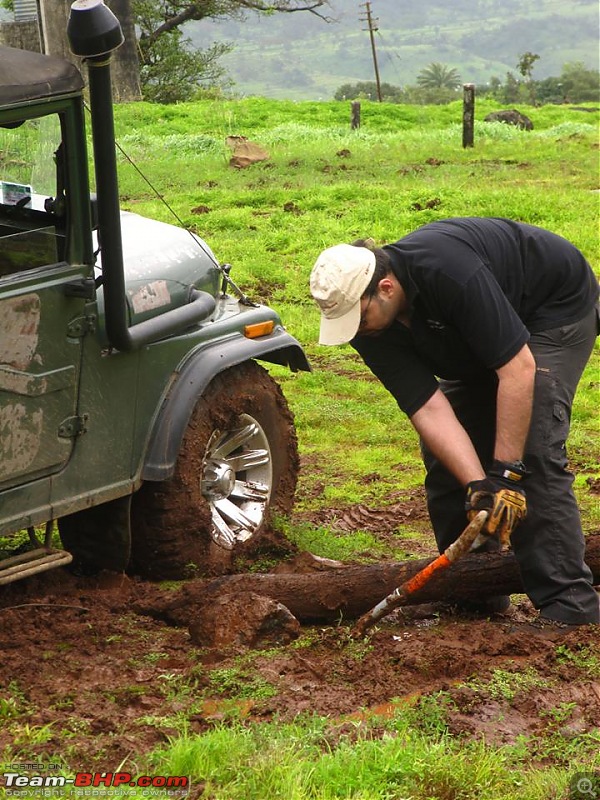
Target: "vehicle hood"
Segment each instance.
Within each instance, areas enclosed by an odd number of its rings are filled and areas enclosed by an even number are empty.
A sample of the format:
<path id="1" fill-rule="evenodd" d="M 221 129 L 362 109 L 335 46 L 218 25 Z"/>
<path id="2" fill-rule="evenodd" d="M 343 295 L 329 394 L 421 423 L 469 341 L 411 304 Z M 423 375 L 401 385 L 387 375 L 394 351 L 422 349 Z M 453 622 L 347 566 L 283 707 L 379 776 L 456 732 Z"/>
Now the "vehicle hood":
<path id="1" fill-rule="evenodd" d="M 184 229 L 128 212 L 121 212 L 121 224 L 126 292 L 131 325 L 188 303 L 192 287 L 217 297 L 220 284 L 220 273 L 217 260 L 208 245 L 199 237 Z M 101 252 L 97 260 L 96 274 L 102 273 Z M 98 300 L 102 311 L 102 292 L 100 288 Z"/>

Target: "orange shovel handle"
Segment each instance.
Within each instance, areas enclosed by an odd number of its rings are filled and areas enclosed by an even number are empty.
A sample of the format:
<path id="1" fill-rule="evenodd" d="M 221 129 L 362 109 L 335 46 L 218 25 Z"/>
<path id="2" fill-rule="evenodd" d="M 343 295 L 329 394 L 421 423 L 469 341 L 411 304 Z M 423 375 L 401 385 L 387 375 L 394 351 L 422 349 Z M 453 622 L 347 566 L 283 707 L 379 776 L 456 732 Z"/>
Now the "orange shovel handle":
<path id="1" fill-rule="evenodd" d="M 424 587 L 436 572 L 446 568 L 469 551 L 475 540 L 481 531 L 488 517 L 488 512 L 482 509 L 467 526 L 455 542 L 450 545 L 445 551 L 413 576 L 398 587 L 368 612 L 360 617 L 353 631 L 353 635 L 364 635 L 367 629 L 398 606 L 405 604 L 409 597 Z"/>

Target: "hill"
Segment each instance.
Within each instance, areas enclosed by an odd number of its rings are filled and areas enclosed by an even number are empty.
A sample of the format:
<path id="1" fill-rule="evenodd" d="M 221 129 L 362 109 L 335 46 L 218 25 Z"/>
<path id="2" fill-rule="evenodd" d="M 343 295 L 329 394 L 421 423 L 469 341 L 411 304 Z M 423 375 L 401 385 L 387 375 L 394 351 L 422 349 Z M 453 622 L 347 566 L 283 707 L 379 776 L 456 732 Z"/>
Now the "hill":
<path id="1" fill-rule="evenodd" d="M 381 80 L 397 86 L 412 85 L 421 69 L 434 60 L 457 68 L 464 82 L 486 83 L 494 75 L 504 80 L 507 70 L 517 74 L 516 66 L 522 53 L 532 51 L 540 56 L 533 73 L 536 79 L 559 75 L 566 62 L 582 62 L 589 68 L 598 69 L 597 3 L 593 0 L 473 0 L 424 0 L 418 4 L 411 0 L 371 0 L 371 10 L 378 26 L 375 42 Z M 330 99 L 341 84 L 374 79 L 373 61 L 367 25 L 365 3 L 354 0 L 330 0 L 329 24 L 309 13 L 277 14 L 270 16 L 251 16 L 244 23 L 232 21 L 189 23 L 184 30 L 197 47 L 204 47 L 215 41 L 233 42 L 234 51 L 222 59 L 240 94 L 293 99 Z"/>

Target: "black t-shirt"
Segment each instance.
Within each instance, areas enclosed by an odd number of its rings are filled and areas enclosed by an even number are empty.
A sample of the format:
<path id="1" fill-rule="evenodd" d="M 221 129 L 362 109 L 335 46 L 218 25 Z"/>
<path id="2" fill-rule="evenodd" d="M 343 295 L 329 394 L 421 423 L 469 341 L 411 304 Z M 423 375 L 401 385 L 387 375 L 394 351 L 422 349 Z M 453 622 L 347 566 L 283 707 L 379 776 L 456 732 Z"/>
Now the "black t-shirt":
<path id="1" fill-rule="evenodd" d="M 436 376 L 448 379 L 476 380 L 483 370 L 496 370 L 512 359 L 529 339 L 529 334 L 580 321 L 593 306 L 598 296 L 598 283 L 591 268 L 581 253 L 567 240 L 540 228 L 500 218 L 457 218 L 430 223 L 384 248 L 390 258 L 393 271 L 405 291 L 410 307 L 410 328 L 397 322 L 376 336 L 356 336 L 351 343 L 372 371 L 393 395 L 402 409 L 411 417 L 437 390 Z"/>

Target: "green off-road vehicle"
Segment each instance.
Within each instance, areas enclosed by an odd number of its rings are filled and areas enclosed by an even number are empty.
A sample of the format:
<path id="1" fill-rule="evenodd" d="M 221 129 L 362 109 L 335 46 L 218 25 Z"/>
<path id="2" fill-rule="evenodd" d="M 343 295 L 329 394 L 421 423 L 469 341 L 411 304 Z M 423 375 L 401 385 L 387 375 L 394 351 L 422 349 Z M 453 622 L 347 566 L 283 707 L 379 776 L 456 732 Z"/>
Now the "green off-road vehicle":
<path id="1" fill-rule="evenodd" d="M 119 211 L 109 55 L 122 41 L 121 25 L 101 0 L 78 0 L 72 7 L 67 31 L 73 52 L 87 63 L 95 172 L 95 196 L 90 193 L 84 116 L 83 79 L 78 69 L 66 60 L 6 47 L 0 48 L 0 535 L 28 529 L 34 547 L 0 563 L 0 584 L 73 561 L 83 570 L 127 570 L 150 577 L 175 577 L 216 568 L 267 528 L 270 510 L 290 510 L 299 462 L 293 420 L 280 389 L 257 359 L 299 370 L 310 368 L 302 349 L 270 308 L 249 301 L 229 278 L 229 265 L 221 266 L 206 243 L 187 230 Z M 53 546 L 52 522 L 57 521 L 63 549 Z"/>

